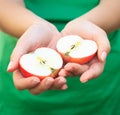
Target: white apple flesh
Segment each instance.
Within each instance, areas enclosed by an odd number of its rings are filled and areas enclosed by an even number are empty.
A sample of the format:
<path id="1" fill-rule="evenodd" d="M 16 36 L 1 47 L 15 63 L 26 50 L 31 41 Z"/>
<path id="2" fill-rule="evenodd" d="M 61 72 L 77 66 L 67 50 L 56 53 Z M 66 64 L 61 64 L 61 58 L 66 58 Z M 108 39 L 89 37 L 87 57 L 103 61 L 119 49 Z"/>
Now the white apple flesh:
<path id="1" fill-rule="evenodd" d="M 44 79 L 44 78 L 49 76 L 51 77 L 55 77 L 58 73 L 61 68 L 62 68 L 63 62 L 62 58 L 59 53 L 52 49 L 43 47 L 41 48 L 36 49 L 34 52 L 33 52 L 26 54 L 21 57 L 19 62 L 20 68 L 20 70 L 25 77 L 36 76 L 40 78 L 40 79 Z"/>
<path id="2" fill-rule="evenodd" d="M 64 37 L 63 37 L 58 40 L 56 48 L 59 53 L 60 53 L 65 62 L 73 62 L 77 63 L 82 64 L 89 62 L 95 55 L 97 51 L 97 45 L 95 41 L 91 40 L 85 40 L 79 36 L 75 35 L 69 35 Z"/>

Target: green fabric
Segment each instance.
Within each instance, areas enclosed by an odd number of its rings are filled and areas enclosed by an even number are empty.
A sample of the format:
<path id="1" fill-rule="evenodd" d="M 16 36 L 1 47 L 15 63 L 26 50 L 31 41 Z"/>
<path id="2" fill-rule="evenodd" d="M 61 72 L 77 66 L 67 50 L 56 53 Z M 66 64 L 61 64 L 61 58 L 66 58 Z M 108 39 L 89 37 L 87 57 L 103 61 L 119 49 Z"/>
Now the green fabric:
<path id="1" fill-rule="evenodd" d="M 120 70 L 119 72 L 120 65 L 119 54 L 120 56 L 120 51 L 119 47 L 120 43 L 120 29 L 108 35 L 110 40 L 112 49 L 107 59 L 106 65 L 103 74 L 99 77 L 86 83 L 80 83 L 78 77 L 69 78 L 67 79 L 68 85 L 68 89 L 64 91 L 46 91 L 45 93 L 35 96 L 31 95 L 27 90 L 22 91 L 18 91 L 14 86 L 12 79 L 12 73 L 6 73 L 6 69 L 9 62 L 10 55 L 17 41 L 17 39 L 4 33 L 0 32 L 0 115 L 67 115 L 120 115 L 120 84 L 119 86 L 120 78 Z M 75 1 L 69 0 L 68 1 L 62 0 L 25 0 L 26 7 L 28 8 L 38 15 L 44 18 L 53 23 L 57 26 L 60 31 L 68 21 L 81 15 L 88 11 L 97 5 L 99 1 L 97 0 L 73 0 Z"/>

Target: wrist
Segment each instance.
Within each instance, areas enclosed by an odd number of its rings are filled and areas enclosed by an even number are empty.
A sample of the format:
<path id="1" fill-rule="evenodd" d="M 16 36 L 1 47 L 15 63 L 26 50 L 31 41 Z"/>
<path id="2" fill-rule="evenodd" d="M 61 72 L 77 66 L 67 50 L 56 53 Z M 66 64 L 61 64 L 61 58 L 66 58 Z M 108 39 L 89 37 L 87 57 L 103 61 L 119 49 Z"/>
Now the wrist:
<path id="1" fill-rule="evenodd" d="M 87 13 L 83 15 L 80 17 L 78 18 L 81 20 L 87 20 L 93 23 L 102 29 L 107 33 L 108 33 L 117 29 L 120 27 L 120 23 L 119 19 L 120 21 L 120 16 L 115 12 L 117 10 L 112 9 L 115 11 L 114 12 L 108 10 L 110 9 L 106 8 L 106 5 L 102 4 L 101 4 L 99 5 Z M 107 13 L 110 12 L 112 13 Z"/>

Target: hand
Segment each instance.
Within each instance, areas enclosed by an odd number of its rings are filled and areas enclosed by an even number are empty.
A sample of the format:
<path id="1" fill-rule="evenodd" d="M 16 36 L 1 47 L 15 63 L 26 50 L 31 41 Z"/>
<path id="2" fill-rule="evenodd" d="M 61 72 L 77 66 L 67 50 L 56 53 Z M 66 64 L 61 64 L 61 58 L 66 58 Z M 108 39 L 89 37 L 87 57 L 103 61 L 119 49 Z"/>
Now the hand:
<path id="1" fill-rule="evenodd" d="M 39 81 L 41 80 L 34 76 L 33 77 L 25 78 L 23 76 L 20 72 L 18 67 L 18 63 L 21 56 L 25 54 L 35 50 L 36 49 L 40 47 L 48 47 L 55 48 L 55 45 L 57 41 L 57 39 L 59 39 L 61 35 L 58 31 L 52 24 L 43 22 L 44 23 L 38 23 L 34 24 L 29 28 L 28 29 L 19 39 L 15 47 L 11 56 L 10 63 L 8 67 L 8 71 L 14 73 L 13 76 L 14 83 L 16 88 L 20 90 L 29 89 L 29 91 L 33 94 L 37 94 L 41 93 L 46 90 L 49 89 L 65 89 L 67 88 L 66 81 L 64 77 L 58 77 L 54 79 L 50 77 L 43 79 L 45 80 Z"/>
<path id="2" fill-rule="evenodd" d="M 82 20 L 79 18 L 76 19 L 68 23 L 62 31 L 62 35 L 64 36 L 69 35 L 78 35 L 84 38 L 85 39 L 89 39 L 93 40 L 97 43 L 98 47 L 98 49 L 97 56 L 90 62 L 86 64 L 82 65 L 74 63 L 67 63 L 64 67 L 59 73 L 60 76 L 66 76 L 77 75 L 81 76 L 80 79 L 81 82 L 85 82 L 89 80 L 97 77 L 101 74 L 103 70 L 105 65 L 105 61 L 108 53 L 109 53 L 110 49 L 110 45 L 106 34 L 105 31 L 100 28 L 91 22 L 86 20 Z"/>

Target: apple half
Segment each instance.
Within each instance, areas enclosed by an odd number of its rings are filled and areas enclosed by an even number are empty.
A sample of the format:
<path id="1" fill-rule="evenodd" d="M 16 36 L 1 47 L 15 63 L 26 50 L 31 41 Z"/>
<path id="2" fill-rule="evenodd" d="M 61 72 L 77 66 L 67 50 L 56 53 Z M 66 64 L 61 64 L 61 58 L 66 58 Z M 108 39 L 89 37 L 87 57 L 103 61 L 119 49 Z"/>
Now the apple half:
<path id="1" fill-rule="evenodd" d="M 75 35 L 70 35 L 63 37 L 58 40 L 56 47 L 57 50 L 61 55 L 65 62 L 72 62 L 82 64 L 84 64 L 88 62 L 96 55 L 97 49 L 97 45 L 95 41 L 91 40 L 86 40 L 84 39 L 79 36 Z"/>
<path id="2" fill-rule="evenodd" d="M 39 77 L 40 79 L 44 79 L 44 78 L 49 76 L 51 77 L 55 77 L 58 73 L 60 69 L 61 69 L 63 64 L 63 60 L 60 54 L 56 51 L 52 49 L 44 47 L 40 48 L 39 48 L 34 51 L 24 55 L 20 58 L 19 65 L 21 73 L 26 77 L 35 76 Z"/>

